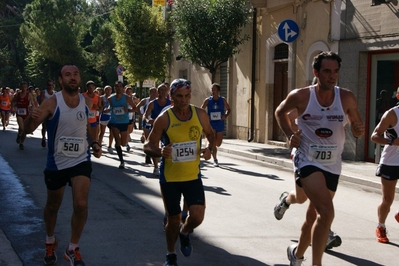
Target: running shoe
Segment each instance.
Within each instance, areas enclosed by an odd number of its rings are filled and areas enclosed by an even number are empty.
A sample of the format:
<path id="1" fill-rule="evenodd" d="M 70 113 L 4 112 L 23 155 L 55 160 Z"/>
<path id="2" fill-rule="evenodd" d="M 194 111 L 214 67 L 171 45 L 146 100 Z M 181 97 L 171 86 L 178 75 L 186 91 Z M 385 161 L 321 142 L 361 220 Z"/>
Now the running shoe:
<path id="1" fill-rule="evenodd" d="M 342 241 L 340 237 L 337 234 L 330 230 L 326 245 L 326 250 L 327 250 L 331 249 L 335 247 L 339 247 L 342 243 Z"/>
<path id="2" fill-rule="evenodd" d="M 286 211 L 289 207 L 285 200 L 287 197 L 289 193 L 287 192 L 283 192 L 280 196 L 280 203 L 277 204 L 274 208 L 274 215 L 277 220 L 281 220 L 283 217 Z"/>
<path id="3" fill-rule="evenodd" d="M 215 167 L 219 167 L 219 164 L 217 159 L 214 160 L 214 165 Z"/>
<path id="4" fill-rule="evenodd" d="M 19 149 L 22 150 L 24 150 L 24 146 L 23 143 L 20 143 L 19 145 Z"/>
<path id="5" fill-rule="evenodd" d="M 41 145 L 42 147 L 46 147 L 46 139 L 44 138 L 42 138 Z"/>
<path id="6" fill-rule="evenodd" d="M 107 149 L 108 153 L 113 154 L 113 149 L 110 145 Z"/>
<path id="7" fill-rule="evenodd" d="M 187 257 L 191 255 L 192 249 L 192 247 L 190 239 L 189 234 L 185 235 L 181 233 L 179 233 L 179 237 L 180 241 L 180 250 L 183 255 Z M 180 231 L 182 224 L 180 224 L 179 228 L 179 232 L 181 232 Z"/>
<path id="8" fill-rule="evenodd" d="M 394 216 L 397 222 L 399 223 L 399 211 L 394 215 L 396 216 Z"/>
<path id="9" fill-rule="evenodd" d="M 387 233 L 386 228 L 382 227 L 383 226 L 378 226 L 376 229 L 376 237 L 378 242 L 383 243 L 388 243 L 389 241 L 389 239 L 387 237 Z"/>
<path id="10" fill-rule="evenodd" d="M 297 244 L 291 244 L 287 249 L 287 255 L 288 259 L 290 262 L 290 266 L 301 266 L 303 261 L 304 261 L 304 258 L 302 258 L 300 259 L 295 256 L 295 251 L 297 247 Z"/>
<path id="11" fill-rule="evenodd" d="M 159 168 L 154 168 L 153 173 L 154 175 L 159 176 L 160 173 Z"/>
<path id="12" fill-rule="evenodd" d="M 55 242 L 51 244 L 46 243 L 45 245 L 46 245 L 45 251 L 44 262 L 45 265 L 55 265 L 57 261 L 57 257 L 55 251 L 57 249 L 58 245 L 58 241 L 59 240 L 55 239 Z"/>
<path id="13" fill-rule="evenodd" d="M 16 140 L 17 144 L 20 144 L 21 138 L 21 137 L 18 133 Z"/>
<path id="14" fill-rule="evenodd" d="M 121 169 L 125 169 L 125 165 L 123 161 L 122 164 L 121 162 L 118 168 Z"/>
<path id="15" fill-rule="evenodd" d="M 127 152 L 129 152 L 131 148 L 128 143 L 127 145 L 126 143 L 126 148 Z"/>
<path id="16" fill-rule="evenodd" d="M 171 254 L 166 255 L 166 260 L 164 265 L 167 266 L 175 266 L 179 265 L 177 263 L 177 255 L 175 253 L 171 253 Z"/>
<path id="17" fill-rule="evenodd" d="M 79 249 L 79 247 L 78 247 L 74 249 L 76 250 L 69 250 L 67 249 L 64 254 L 64 259 L 70 262 L 70 266 L 85 266 L 85 264 L 82 259 Z"/>

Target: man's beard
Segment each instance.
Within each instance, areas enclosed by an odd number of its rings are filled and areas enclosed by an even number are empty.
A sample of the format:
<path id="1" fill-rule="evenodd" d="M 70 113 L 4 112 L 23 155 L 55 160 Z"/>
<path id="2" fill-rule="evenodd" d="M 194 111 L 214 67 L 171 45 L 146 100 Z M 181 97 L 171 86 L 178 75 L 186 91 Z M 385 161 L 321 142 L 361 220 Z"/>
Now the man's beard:
<path id="1" fill-rule="evenodd" d="M 79 88 L 78 82 L 76 85 L 72 85 L 64 83 L 63 84 L 63 89 L 68 93 L 73 94 L 77 92 L 78 92 Z"/>

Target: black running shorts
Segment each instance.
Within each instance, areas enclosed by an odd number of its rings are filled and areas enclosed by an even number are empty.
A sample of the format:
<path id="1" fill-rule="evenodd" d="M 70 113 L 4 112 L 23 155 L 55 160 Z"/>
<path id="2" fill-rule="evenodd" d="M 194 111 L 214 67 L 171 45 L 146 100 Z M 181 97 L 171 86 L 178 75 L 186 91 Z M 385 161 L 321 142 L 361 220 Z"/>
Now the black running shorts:
<path id="1" fill-rule="evenodd" d="M 376 173 L 375 175 L 385 179 L 388 180 L 398 180 L 399 178 L 399 166 L 392 166 L 381 164 L 377 167 Z"/>
<path id="2" fill-rule="evenodd" d="M 78 176 L 85 176 L 91 179 L 92 166 L 90 161 L 86 161 L 79 164 L 75 166 L 57 171 L 52 171 L 44 170 L 44 178 L 47 189 L 52 190 L 57 190 L 69 184 L 71 187 L 71 178 Z"/>
<path id="3" fill-rule="evenodd" d="M 300 180 L 301 178 L 305 178 L 312 174 L 316 172 L 320 172 L 324 175 L 327 187 L 329 190 L 335 192 L 337 189 L 339 179 L 339 175 L 330 173 L 315 166 L 311 165 L 307 165 L 300 169 L 295 172 L 296 178 L 296 182 L 299 187 L 302 187 Z"/>
<path id="4" fill-rule="evenodd" d="M 167 213 L 172 216 L 176 215 L 181 213 L 180 200 L 181 202 L 181 196 L 183 193 L 184 200 L 189 208 L 192 205 L 205 205 L 205 197 L 203 185 L 201 179 L 196 179 L 196 180 L 184 182 L 167 182 L 160 185 L 164 203 Z"/>

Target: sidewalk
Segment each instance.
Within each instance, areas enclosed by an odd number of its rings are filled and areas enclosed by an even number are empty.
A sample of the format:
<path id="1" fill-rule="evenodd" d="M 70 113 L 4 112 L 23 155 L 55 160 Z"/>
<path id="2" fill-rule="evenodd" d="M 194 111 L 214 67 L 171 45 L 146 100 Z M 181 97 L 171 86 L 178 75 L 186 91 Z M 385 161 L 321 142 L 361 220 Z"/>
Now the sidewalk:
<path id="1" fill-rule="evenodd" d="M 224 139 L 222 145 L 218 149 L 218 151 L 244 157 L 246 159 L 265 162 L 271 166 L 282 168 L 292 171 L 293 167 L 290 157 L 290 150 L 284 147 L 281 147 L 274 145 L 260 143 L 250 142 L 244 140 L 230 139 Z M 378 164 L 360 161 L 344 161 L 342 164 L 342 172 L 340 178 L 340 182 L 344 181 L 369 187 L 380 189 L 380 177 L 374 175 Z M 399 193 L 399 183 L 396 188 L 396 193 Z"/>
<path id="2" fill-rule="evenodd" d="M 250 160 L 255 162 L 258 161 L 263 163 L 267 163 L 271 167 L 276 167 L 285 169 L 289 171 L 293 171 L 293 167 L 290 155 L 291 150 L 282 146 L 253 142 L 249 142 L 245 140 L 231 139 L 224 139 L 221 146 L 218 148 L 218 152 L 226 153 L 243 157 L 243 159 Z M 342 171 L 340 177 L 340 182 L 348 182 L 378 189 L 381 189 L 380 178 L 374 175 L 378 164 L 361 161 L 343 161 L 342 166 Z M 135 129 L 132 135 L 132 137 L 136 138 L 142 134 L 142 131 Z M 399 182 L 396 187 L 396 193 L 399 193 Z"/>

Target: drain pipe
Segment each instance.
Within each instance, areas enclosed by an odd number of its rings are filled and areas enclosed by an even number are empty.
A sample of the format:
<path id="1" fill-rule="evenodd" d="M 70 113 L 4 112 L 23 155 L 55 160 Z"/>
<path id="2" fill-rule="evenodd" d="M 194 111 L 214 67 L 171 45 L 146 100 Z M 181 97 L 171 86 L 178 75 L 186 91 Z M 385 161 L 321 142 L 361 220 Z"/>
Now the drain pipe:
<path id="1" fill-rule="evenodd" d="M 255 95 L 255 82 L 256 76 L 255 78 L 256 59 L 256 55 L 257 33 L 257 8 L 253 8 L 253 19 L 252 40 L 252 63 L 251 84 L 251 88 L 250 119 L 250 127 L 248 131 L 248 142 L 249 142 L 253 141 L 254 137 L 254 132 L 255 116 L 254 111 L 255 113 L 255 105 L 254 101 Z"/>

